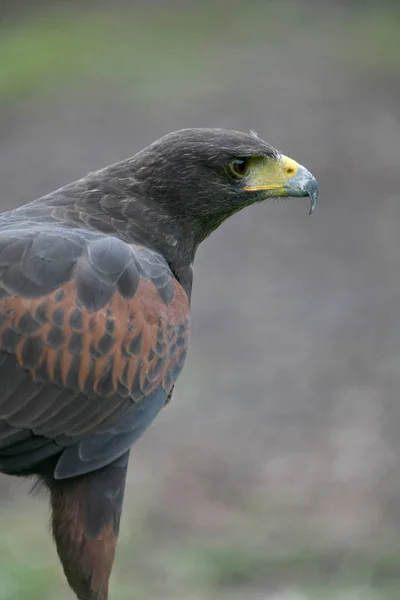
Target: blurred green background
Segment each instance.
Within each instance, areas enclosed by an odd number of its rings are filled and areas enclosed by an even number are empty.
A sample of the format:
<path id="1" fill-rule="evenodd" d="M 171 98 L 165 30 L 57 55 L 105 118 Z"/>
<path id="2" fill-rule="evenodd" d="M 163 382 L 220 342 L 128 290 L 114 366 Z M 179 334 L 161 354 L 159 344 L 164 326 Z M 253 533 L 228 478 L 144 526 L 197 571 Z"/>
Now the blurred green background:
<path id="1" fill-rule="evenodd" d="M 50 2 L 0 2 L 0 199 L 2 211 L 20 205 L 97 168 L 129 156 L 168 131 L 187 126 L 215 126 L 255 131 L 269 142 L 309 167 L 320 181 L 321 204 L 311 219 L 305 200 L 255 206 L 232 218 L 200 248 L 195 268 L 191 351 L 172 403 L 133 450 L 121 535 L 112 582 L 113 600 L 392 600 L 400 598 L 400 318 L 400 188 L 400 9 L 396 2 L 307 0 L 273 2 L 257 0 Z M 48 530 L 48 506 L 44 496 L 27 497 L 30 483 L 0 478 L 0 600 L 71 600 Z"/>

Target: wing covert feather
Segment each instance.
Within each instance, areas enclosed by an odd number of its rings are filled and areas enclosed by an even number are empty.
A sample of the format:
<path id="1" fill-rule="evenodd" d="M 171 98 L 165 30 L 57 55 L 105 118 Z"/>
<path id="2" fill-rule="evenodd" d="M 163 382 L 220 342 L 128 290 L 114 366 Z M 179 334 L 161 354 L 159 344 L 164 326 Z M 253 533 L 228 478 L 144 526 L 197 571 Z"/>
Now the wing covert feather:
<path id="1" fill-rule="evenodd" d="M 116 238 L 83 230 L 30 230 L 22 228 L 0 232 L 0 379 L 2 386 L 0 393 L 0 423 L 9 424 L 10 431 L 0 429 L 0 470 L 3 466 L 2 452 L 11 445 L 7 442 L 18 438 L 17 431 L 26 429 L 39 439 L 50 439 L 63 447 L 94 434 L 109 436 L 104 445 L 110 447 L 113 436 L 120 436 L 120 441 L 108 455 L 115 454 L 117 446 L 126 447 L 121 436 L 134 438 L 133 430 L 142 430 L 140 411 L 136 414 L 135 405 L 151 397 L 158 410 L 171 393 L 174 382 L 181 370 L 186 356 L 189 328 L 189 299 L 161 256 L 145 248 L 127 244 Z M 99 451 L 102 443 L 97 439 L 96 461 L 104 461 L 105 450 Z M 155 416 L 151 406 L 145 410 L 146 428 Z M 47 452 L 40 443 L 35 450 L 39 457 Z M 126 417 L 129 432 L 122 432 L 121 422 Z M 22 451 L 30 446 L 22 435 Z"/>

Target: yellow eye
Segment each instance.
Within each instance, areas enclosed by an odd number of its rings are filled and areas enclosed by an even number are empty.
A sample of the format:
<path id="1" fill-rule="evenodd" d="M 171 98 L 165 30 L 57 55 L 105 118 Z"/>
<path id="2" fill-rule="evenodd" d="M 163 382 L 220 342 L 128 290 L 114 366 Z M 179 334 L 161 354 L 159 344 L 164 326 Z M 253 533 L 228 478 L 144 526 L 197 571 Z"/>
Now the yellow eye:
<path id="1" fill-rule="evenodd" d="M 238 158 L 232 160 L 229 164 L 229 170 L 231 175 L 236 179 L 240 179 L 247 175 L 250 167 L 250 158 Z"/>

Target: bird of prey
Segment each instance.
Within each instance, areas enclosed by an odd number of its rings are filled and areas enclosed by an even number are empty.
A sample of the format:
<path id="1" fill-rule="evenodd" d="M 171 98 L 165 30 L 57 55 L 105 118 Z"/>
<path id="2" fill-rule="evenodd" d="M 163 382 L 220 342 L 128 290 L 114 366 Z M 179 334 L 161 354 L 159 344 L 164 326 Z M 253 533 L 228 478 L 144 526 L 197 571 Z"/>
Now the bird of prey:
<path id="1" fill-rule="evenodd" d="M 229 216 L 254 203 L 281 196 L 310 197 L 312 213 L 318 198 L 318 184 L 309 171 L 253 134 L 219 129 L 186 129 L 168 134 L 127 160 L 106 167 L 22 207 L 0 214 L 0 472 L 17 476 L 34 476 L 46 485 L 50 494 L 53 536 L 67 580 L 79 600 L 107 600 L 110 576 L 116 547 L 130 449 L 169 400 L 187 354 L 193 261 L 199 244 Z"/>

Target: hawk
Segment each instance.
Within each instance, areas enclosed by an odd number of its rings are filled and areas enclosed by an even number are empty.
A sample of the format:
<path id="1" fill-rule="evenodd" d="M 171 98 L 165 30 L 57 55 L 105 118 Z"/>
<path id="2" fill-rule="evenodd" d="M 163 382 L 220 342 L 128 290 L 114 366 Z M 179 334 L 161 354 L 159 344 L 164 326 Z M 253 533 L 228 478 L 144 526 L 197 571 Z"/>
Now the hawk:
<path id="1" fill-rule="evenodd" d="M 199 244 L 231 215 L 252 204 L 280 196 L 310 197 L 312 213 L 318 198 L 318 184 L 309 171 L 253 134 L 219 129 L 185 129 L 166 135 L 129 159 L 104 168 L 20 208 L 0 214 L 0 472 L 17 476 L 35 476 L 49 488 L 54 539 L 67 580 L 79 600 L 106 600 L 117 540 L 130 449 L 170 398 L 187 353 L 193 261 Z"/>

